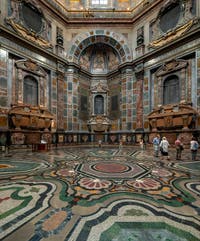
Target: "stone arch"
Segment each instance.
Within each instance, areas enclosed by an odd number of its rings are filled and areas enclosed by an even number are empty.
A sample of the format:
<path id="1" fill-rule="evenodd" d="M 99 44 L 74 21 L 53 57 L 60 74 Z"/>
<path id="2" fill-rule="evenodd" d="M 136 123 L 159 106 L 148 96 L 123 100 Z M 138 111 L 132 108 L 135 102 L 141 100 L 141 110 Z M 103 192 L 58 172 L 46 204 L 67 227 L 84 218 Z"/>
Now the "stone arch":
<path id="1" fill-rule="evenodd" d="M 83 50 L 90 46 L 91 45 L 98 43 L 103 43 L 108 45 L 114 48 L 118 54 L 120 58 L 120 63 L 122 64 L 123 63 L 132 61 L 132 53 L 130 49 L 124 36 L 121 34 L 107 30 L 100 29 L 102 30 L 95 30 L 77 35 L 75 39 L 73 40 L 71 48 L 69 50 L 67 59 L 69 62 L 73 62 L 78 64 L 80 56 Z"/>

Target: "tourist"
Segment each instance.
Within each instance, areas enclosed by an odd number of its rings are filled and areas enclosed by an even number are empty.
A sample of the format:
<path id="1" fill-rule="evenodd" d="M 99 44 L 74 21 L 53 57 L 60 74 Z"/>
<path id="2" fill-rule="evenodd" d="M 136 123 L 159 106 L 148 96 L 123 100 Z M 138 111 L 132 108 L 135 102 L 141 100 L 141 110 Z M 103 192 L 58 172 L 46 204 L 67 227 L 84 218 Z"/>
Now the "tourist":
<path id="1" fill-rule="evenodd" d="M 180 160 L 181 158 L 182 151 L 184 150 L 182 139 L 183 138 L 177 138 L 176 142 L 175 140 L 176 154 L 176 160 Z"/>
<path id="2" fill-rule="evenodd" d="M 102 146 L 102 140 L 99 140 L 98 143 L 100 149 Z"/>
<path id="3" fill-rule="evenodd" d="M 197 152 L 197 151 L 199 147 L 199 145 L 195 138 L 196 137 L 192 137 L 192 139 L 190 143 L 190 148 L 193 162 L 194 161 L 196 160 Z"/>
<path id="4" fill-rule="evenodd" d="M 122 139 L 120 139 L 119 144 L 119 150 L 121 150 L 123 146 L 123 142 Z"/>
<path id="5" fill-rule="evenodd" d="M 144 141 L 142 137 L 140 140 L 140 144 L 139 142 L 140 146 L 140 148 L 143 152 L 144 148 Z"/>
<path id="6" fill-rule="evenodd" d="M 154 156 L 157 157 L 158 157 L 159 151 L 160 138 L 158 134 L 155 138 L 154 136 L 153 142 L 152 140 L 154 151 Z"/>
<path id="7" fill-rule="evenodd" d="M 167 159 L 169 159 L 168 153 L 169 143 L 166 138 L 167 137 L 163 137 L 161 142 L 160 143 L 159 147 L 160 145 L 160 149 L 162 156 L 167 156 Z"/>

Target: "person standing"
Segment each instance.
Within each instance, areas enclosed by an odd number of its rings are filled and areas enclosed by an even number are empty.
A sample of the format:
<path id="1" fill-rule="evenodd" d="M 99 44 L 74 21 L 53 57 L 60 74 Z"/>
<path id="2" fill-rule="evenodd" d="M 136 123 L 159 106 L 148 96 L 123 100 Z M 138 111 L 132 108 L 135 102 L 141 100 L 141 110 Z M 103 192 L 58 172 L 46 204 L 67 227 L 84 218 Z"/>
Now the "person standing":
<path id="1" fill-rule="evenodd" d="M 157 157 L 158 157 L 159 151 L 160 138 L 158 134 L 155 138 L 154 136 L 153 142 L 152 140 L 154 151 L 154 156 Z"/>
<path id="2" fill-rule="evenodd" d="M 199 145 L 195 138 L 196 137 L 192 137 L 192 140 L 190 142 L 190 151 L 191 149 L 192 160 L 195 161 L 196 160 L 197 152 L 197 151 L 199 147 Z"/>
<path id="3" fill-rule="evenodd" d="M 145 139 L 141 138 L 140 141 L 139 145 L 140 143 L 140 148 L 143 152 L 144 148 L 144 140 Z"/>
<path id="4" fill-rule="evenodd" d="M 177 138 L 176 142 L 175 140 L 176 154 L 176 160 L 180 160 L 181 159 L 181 155 L 184 148 L 183 145 L 182 138 Z"/>
<path id="5" fill-rule="evenodd" d="M 123 144 L 122 138 L 121 140 L 120 138 L 119 145 L 119 150 L 122 150 Z"/>
<path id="6" fill-rule="evenodd" d="M 102 140 L 99 140 L 98 143 L 100 149 L 102 146 Z"/>
<path id="7" fill-rule="evenodd" d="M 168 153 L 169 143 L 166 138 L 167 137 L 163 137 L 161 142 L 160 143 L 159 147 L 160 146 L 162 156 L 167 156 L 167 159 L 169 159 Z"/>

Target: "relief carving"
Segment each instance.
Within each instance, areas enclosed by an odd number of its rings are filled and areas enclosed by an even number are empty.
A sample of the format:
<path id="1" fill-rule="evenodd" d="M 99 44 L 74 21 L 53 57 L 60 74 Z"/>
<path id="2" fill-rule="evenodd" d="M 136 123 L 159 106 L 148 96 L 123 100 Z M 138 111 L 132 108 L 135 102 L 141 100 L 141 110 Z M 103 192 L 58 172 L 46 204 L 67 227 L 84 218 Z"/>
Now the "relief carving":
<path id="1" fill-rule="evenodd" d="M 43 47 L 48 48 L 52 48 L 52 46 L 49 41 L 50 41 L 49 37 L 50 27 L 51 29 L 50 23 L 44 16 L 43 12 L 39 5 L 38 5 L 36 1 L 32 0 L 11 0 L 11 6 L 12 14 L 6 18 L 6 23 L 12 27 L 17 33 L 21 35 L 26 39 L 31 41 Z M 38 30 L 35 29 L 30 27 L 23 15 L 24 14 L 26 14 L 26 12 L 23 8 L 23 6 L 30 6 L 30 10 L 35 8 L 35 12 L 41 17 L 41 21 L 38 21 Z M 33 26 L 37 26 L 33 19 L 32 21 L 33 22 Z M 32 23 L 29 19 L 29 23 Z"/>
<path id="2" fill-rule="evenodd" d="M 188 62 L 184 60 L 176 60 L 174 59 L 170 61 L 163 64 L 161 68 L 156 72 L 156 76 L 158 77 L 170 74 L 172 72 L 174 72 L 187 67 L 188 66 Z"/>
<path id="3" fill-rule="evenodd" d="M 158 39 L 154 41 L 149 44 L 149 47 L 160 47 L 176 39 L 182 35 L 184 33 L 190 29 L 194 23 L 194 20 L 190 20 L 188 23 L 180 27 L 175 30 L 170 32 Z"/>
<path id="4" fill-rule="evenodd" d="M 157 18 L 152 21 L 151 26 L 151 34 L 152 34 L 151 38 L 152 42 L 148 46 L 153 48 L 160 47 L 174 40 L 179 37 L 186 32 L 193 26 L 198 23 L 198 22 L 195 17 L 192 13 L 192 0 L 183 1 L 183 3 L 177 0 L 167 0 L 169 1 L 164 1 L 164 5 L 163 6 L 160 10 L 157 16 Z M 168 21 L 167 23 L 166 19 L 170 19 L 169 23 Z"/>

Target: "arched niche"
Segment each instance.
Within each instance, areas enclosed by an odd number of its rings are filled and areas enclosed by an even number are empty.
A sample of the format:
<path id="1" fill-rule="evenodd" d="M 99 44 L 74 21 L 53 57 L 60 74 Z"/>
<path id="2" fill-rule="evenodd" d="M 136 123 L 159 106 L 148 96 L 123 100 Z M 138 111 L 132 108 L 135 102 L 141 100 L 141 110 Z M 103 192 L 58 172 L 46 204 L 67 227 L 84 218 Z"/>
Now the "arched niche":
<path id="1" fill-rule="evenodd" d="M 99 44 L 99 43 L 107 45 L 113 48 L 117 52 L 119 56 L 119 60 L 121 64 L 127 62 L 131 62 L 132 60 L 132 53 L 130 49 L 124 36 L 118 33 L 106 30 L 100 29 L 96 29 L 98 30 L 93 30 L 89 32 L 83 33 L 80 34 L 76 36 L 72 42 L 71 48 L 69 49 L 67 58 L 69 62 L 73 62 L 78 64 L 79 62 L 80 57 L 83 51 L 90 46 L 95 44 Z"/>
<path id="2" fill-rule="evenodd" d="M 120 63 L 120 57 L 116 50 L 112 47 L 106 44 L 102 43 L 97 43 L 88 47 L 81 53 L 78 64 L 83 69 L 93 74 L 105 74 L 109 72 L 117 69 Z"/>
<path id="3" fill-rule="evenodd" d="M 90 131 L 108 131 L 110 127 L 110 121 L 108 117 L 108 93 L 109 91 L 107 87 L 99 82 L 98 84 L 90 88 L 90 98 L 92 107 L 91 109 L 90 118 L 88 122 L 88 127 Z"/>

